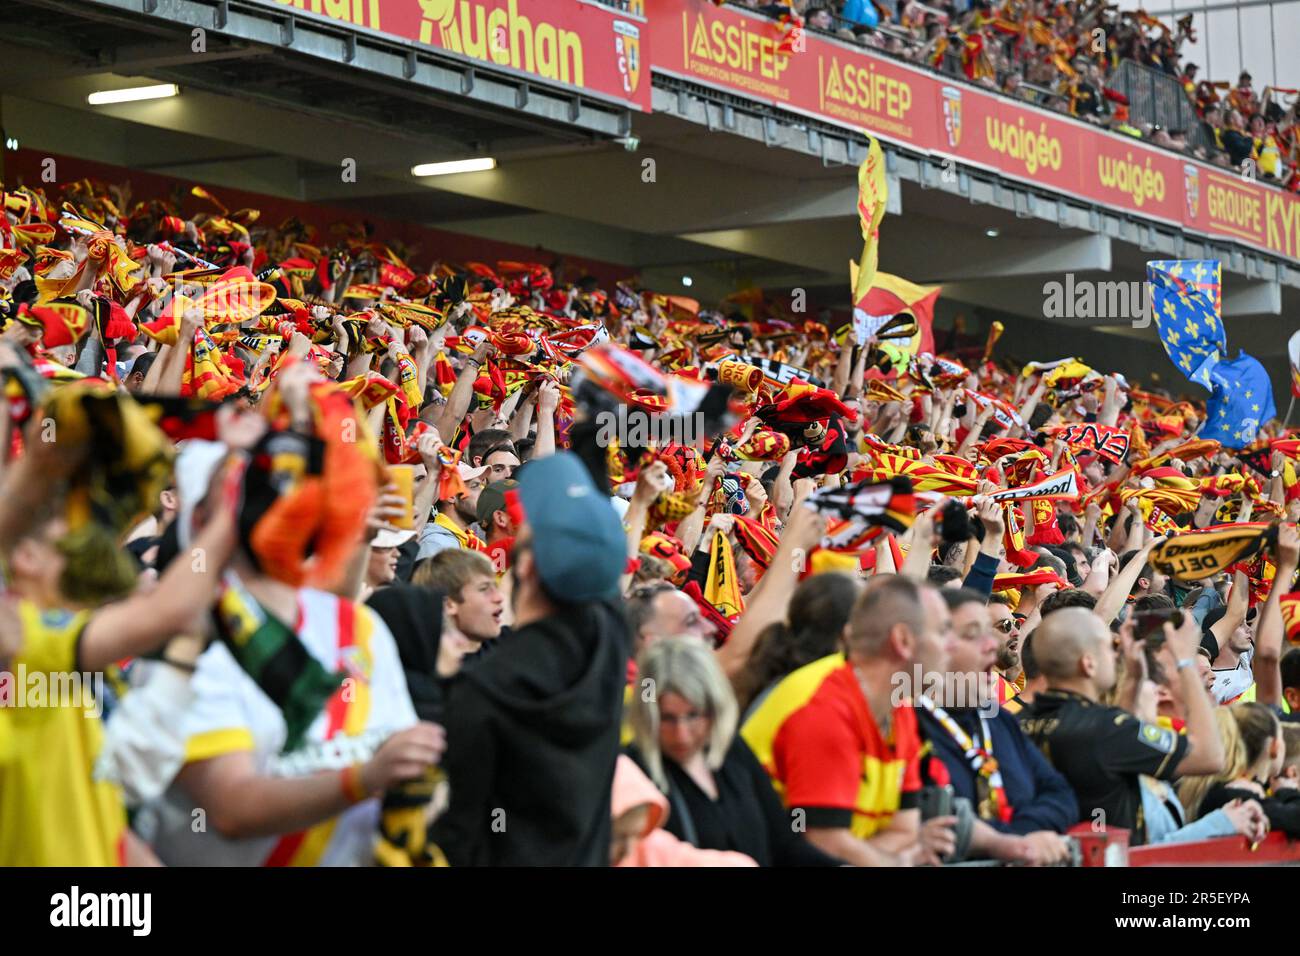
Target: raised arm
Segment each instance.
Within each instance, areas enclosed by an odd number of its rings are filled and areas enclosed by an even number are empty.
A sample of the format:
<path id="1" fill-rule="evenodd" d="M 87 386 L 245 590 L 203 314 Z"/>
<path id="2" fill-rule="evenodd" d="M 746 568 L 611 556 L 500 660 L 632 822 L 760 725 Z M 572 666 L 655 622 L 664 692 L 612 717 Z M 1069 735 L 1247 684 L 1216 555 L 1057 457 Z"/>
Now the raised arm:
<path id="1" fill-rule="evenodd" d="M 964 457 L 968 451 L 978 443 L 982 432 L 989 419 L 993 414 L 993 407 L 991 404 L 980 412 L 972 428 L 968 432 L 954 453 L 956 457 Z"/>
<path id="2" fill-rule="evenodd" d="M 1118 383 L 1114 376 L 1106 376 L 1104 390 L 1104 400 L 1098 416 L 1099 424 L 1114 427 L 1117 423 L 1119 413 L 1124 403 L 1120 396 Z"/>
<path id="3" fill-rule="evenodd" d="M 637 557 L 649 510 L 668 477 L 667 467 L 662 461 L 656 461 L 638 474 L 634 491 L 625 517 L 627 549 L 626 553 L 629 561 Z M 626 572 L 620 576 L 620 591 L 625 593 L 633 578 L 632 572 Z M 671 481 L 666 482 L 671 486 Z"/>
<path id="4" fill-rule="evenodd" d="M 1120 569 L 1097 601 L 1093 611 L 1108 627 L 1121 610 L 1152 550 L 1157 544 L 1165 540 L 1165 536 L 1157 536 L 1137 551 L 1127 564 Z"/>
<path id="5" fill-rule="evenodd" d="M 771 499 L 777 514 L 783 521 L 787 520 L 793 501 L 794 492 L 790 477 L 798 457 L 797 449 L 791 449 L 782 459 L 778 472 L 773 482 Z"/>
<path id="6" fill-rule="evenodd" d="M 470 357 L 466 359 L 436 425 L 440 434 L 454 437 L 470 405 L 473 395 L 473 386 L 478 377 L 479 371 L 492 348 L 489 340 L 485 339 Z"/>
<path id="7" fill-rule="evenodd" d="M 560 387 L 556 382 L 548 381 L 542 384 L 539 390 L 537 405 L 537 432 L 532 458 L 537 459 L 554 454 L 556 450 L 555 415 L 560 396 Z"/>
<path id="8" fill-rule="evenodd" d="M 1268 595 L 1262 607 L 1256 637 L 1252 668 L 1256 685 L 1256 701 L 1278 707 L 1283 698 L 1279 664 L 1283 653 L 1284 627 L 1280 604 L 1280 596 L 1289 589 L 1300 558 L 1300 531 L 1292 524 L 1281 524 L 1278 531 L 1277 564 Z"/>
<path id="9" fill-rule="evenodd" d="M 684 553 L 691 554 L 698 544 L 703 531 L 707 504 L 718 478 L 725 473 L 726 463 L 716 452 L 707 464 L 703 485 L 698 495 L 695 510 L 679 523 L 677 536 L 682 543 Z"/>
<path id="10" fill-rule="evenodd" d="M 1189 614 L 1184 617 L 1183 625 L 1176 629 L 1167 621 L 1163 626 L 1166 639 L 1163 656 L 1173 680 L 1178 682 L 1185 705 L 1189 748 L 1176 769 L 1179 775 L 1220 773 L 1224 767 L 1225 755 L 1214 712 L 1214 704 L 1201 679 L 1195 663 L 1196 654 L 1200 644 L 1200 629 L 1194 617 Z"/>
<path id="11" fill-rule="evenodd" d="M 798 583 L 800 571 L 806 566 L 808 556 L 820 541 L 825 529 L 825 518 L 807 508 L 796 506 L 781 536 L 777 550 L 761 582 L 761 588 L 756 590 L 726 643 L 717 651 L 717 660 L 729 678 L 734 678 L 745 667 L 758 637 L 768 625 L 784 619 L 790 599 Z"/>
<path id="12" fill-rule="evenodd" d="M 1245 620 L 1249 603 L 1249 585 L 1247 577 L 1243 572 L 1237 570 L 1234 574 L 1225 612 L 1219 620 L 1210 629 L 1219 647 L 1224 647 L 1233 633 Z"/>
<path id="13" fill-rule="evenodd" d="M 923 583 L 928 576 L 935 535 L 934 519 L 943 506 L 946 499 L 941 501 L 925 512 L 917 516 L 912 526 L 907 533 L 909 550 L 899 571 L 901 575 Z"/>

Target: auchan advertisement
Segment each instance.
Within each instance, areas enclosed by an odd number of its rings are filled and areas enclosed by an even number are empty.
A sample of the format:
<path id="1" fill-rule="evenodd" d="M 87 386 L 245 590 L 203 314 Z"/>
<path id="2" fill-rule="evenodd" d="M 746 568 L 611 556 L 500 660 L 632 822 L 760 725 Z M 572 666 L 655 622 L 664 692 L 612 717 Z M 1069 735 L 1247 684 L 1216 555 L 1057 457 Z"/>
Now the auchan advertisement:
<path id="1" fill-rule="evenodd" d="M 650 79 L 646 45 L 646 18 L 586 0 L 261 0 L 268 5 L 287 7 L 356 28 L 440 49 L 498 69 L 522 74 L 544 83 L 577 88 L 594 97 L 618 101 L 643 112 L 650 109 Z"/>
<path id="2" fill-rule="evenodd" d="M 779 50 L 783 35 L 774 21 L 704 0 L 655 0 L 650 6 L 649 37 L 653 71 L 730 91 L 790 111 L 973 166 L 982 167 L 1023 182 L 1218 237 L 1237 240 L 1289 258 L 1300 258 L 1300 198 L 1215 167 L 1031 106 L 865 51 L 851 44 L 808 32 L 792 37 L 793 53 Z"/>

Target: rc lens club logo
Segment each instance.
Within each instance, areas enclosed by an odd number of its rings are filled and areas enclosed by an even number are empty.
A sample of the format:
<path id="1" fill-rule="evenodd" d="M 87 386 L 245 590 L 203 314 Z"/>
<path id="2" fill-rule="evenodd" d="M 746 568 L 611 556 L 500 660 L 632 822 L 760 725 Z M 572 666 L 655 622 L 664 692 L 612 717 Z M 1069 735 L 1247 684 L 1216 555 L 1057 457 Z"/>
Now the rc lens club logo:
<path id="1" fill-rule="evenodd" d="M 942 108 L 944 120 L 944 126 L 950 148 L 956 148 L 960 145 L 962 133 L 962 91 L 958 88 L 946 86 L 941 89 Z"/>
<path id="2" fill-rule="evenodd" d="M 1186 202 L 1187 211 L 1189 218 L 1194 219 L 1198 216 L 1200 195 L 1199 170 L 1195 165 L 1188 164 L 1184 165 L 1184 175 Z"/>
<path id="3" fill-rule="evenodd" d="M 639 29 L 634 25 L 625 21 L 618 20 L 613 23 L 614 38 L 618 67 L 623 80 L 624 90 L 629 95 L 635 94 L 639 84 L 641 61 L 639 46 Z"/>

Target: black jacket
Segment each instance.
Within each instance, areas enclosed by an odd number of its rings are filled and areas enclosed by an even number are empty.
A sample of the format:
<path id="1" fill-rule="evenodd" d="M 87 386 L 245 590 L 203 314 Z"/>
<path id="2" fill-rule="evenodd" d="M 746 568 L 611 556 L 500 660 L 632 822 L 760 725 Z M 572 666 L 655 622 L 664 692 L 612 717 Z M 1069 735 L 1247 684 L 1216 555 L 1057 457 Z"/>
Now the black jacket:
<path id="1" fill-rule="evenodd" d="M 1222 134 L 1222 139 L 1225 149 L 1228 153 L 1230 162 L 1233 166 L 1240 166 L 1243 161 L 1252 155 L 1254 147 L 1254 139 L 1246 133 L 1233 129 L 1227 129 Z"/>
<path id="2" fill-rule="evenodd" d="M 751 857 L 761 866 L 841 866 L 843 862 L 817 848 L 798 832 L 774 788 L 769 775 L 742 737 L 737 733 L 720 767 L 713 775 L 720 796 L 716 801 L 703 791 L 690 775 L 665 754 L 661 758 L 670 786 L 670 811 L 663 829 L 700 848 L 741 852 Z M 649 773 L 643 755 L 632 746 L 628 754 Z"/>
<path id="3" fill-rule="evenodd" d="M 1235 786 L 1230 783 L 1218 783 L 1208 790 L 1199 809 L 1199 818 L 1221 808 L 1234 799 L 1257 800 L 1267 817 L 1271 829 L 1280 830 L 1293 839 L 1300 839 L 1300 791 L 1282 790 L 1267 798 L 1261 798 L 1249 788 Z"/>
<path id="4" fill-rule="evenodd" d="M 984 821 L 1000 832 L 1022 835 L 1045 829 L 1062 833 L 1080 819 L 1076 795 L 1065 777 L 1051 766 L 1022 730 L 1013 714 L 1000 707 L 990 722 L 990 734 L 994 758 L 999 766 L 1008 801 L 1013 809 L 1012 820 L 1007 824 L 996 818 Z M 960 745 L 926 709 L 917 707 L 917 716 L 922 734 L 930 741 L 938 758 L 945 766 L 956 795 L 968 799 L 977 812 L 980 804 L 977 777 Z M 979 712 L 973 708 L 954 708 L 948 713 L 963 730 L 982 745 L 982 730 Z"/>
<path id="5" fill-rule="evenodd" d="M 1188 738 L 1163 727 L 1145 723 L 1122 709 L 1097 703 L 1069 691 L 1049 690 L 1040 692 L 1019 715 L 1021 729 L 1036 744 L 1054 768 L 1064 776 L 1077 795 L 1081 822 L 1099 823 L 1107 827 L 1121 827 L 1132 831 L 1131 845 L 1145 843 L 1145 823 L 1142 810 L 1139 776 L 1144 774 L 1168 781 L 1175 778 L 1177 768 L 1189 748 Z"/>
<path id="6" fill-rule="evenodd" d="M 420 720 L 438 722 L 443 721 L 446 682 L 437 675 L 437 661 L 441 638 L 444 595 L 440 591 L 406 584 L 395 583 L 375 591 L 366 602 L 384 621 L 394 638 L 413 705 Z"/>
<path id="7" fill-rule="evenodd" d="M 563 612 L 515 631 L 507 645 L 458 674 L 450 683 L 446 719 L 448 749 L 443 761 L 451 786 L 451 805 L 434 826 L 434 837 L 452 865 L 607 865 L 611 832 L 611 791 L 618 752 L 628 647 L 625 619 L 612 603 L 568 606 Z"/>

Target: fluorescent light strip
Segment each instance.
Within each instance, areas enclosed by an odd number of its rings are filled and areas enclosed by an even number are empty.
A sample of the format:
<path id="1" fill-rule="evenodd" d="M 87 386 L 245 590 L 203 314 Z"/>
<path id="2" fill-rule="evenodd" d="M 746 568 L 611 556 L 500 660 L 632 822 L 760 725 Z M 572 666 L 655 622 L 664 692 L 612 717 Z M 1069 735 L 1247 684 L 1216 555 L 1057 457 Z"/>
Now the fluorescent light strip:
<path id="1" fill-rule="evenodd" d="M 163 84 L 159 85 L 95 92 L 88 95 L 87 100 L 90 105 L 104 105 L 170 97 L 179 95 L 179 88 L 174 84 Z"/>
<path id="2" fill-rule="evenodd" d="M 444 162 L 421 164 L 412 167 L 411 174 L 417 177 L 424 177 L 455 174 L 490 170 L 496 168 L 496 159 L 489 157 Z"/>

